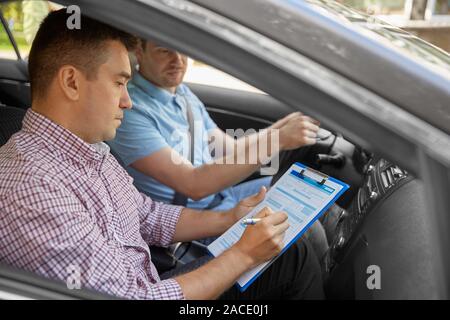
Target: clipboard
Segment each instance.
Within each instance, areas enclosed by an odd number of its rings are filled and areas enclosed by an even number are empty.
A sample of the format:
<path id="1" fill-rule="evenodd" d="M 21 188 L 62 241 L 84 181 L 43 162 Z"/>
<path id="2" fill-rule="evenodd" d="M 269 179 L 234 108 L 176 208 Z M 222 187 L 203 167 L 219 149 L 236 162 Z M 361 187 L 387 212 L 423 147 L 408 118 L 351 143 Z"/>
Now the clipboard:
<path id="1" fill-rule="evenodd" d="M 350 186 L 341 181 L 316 170 L 308 167 L 296 161 L 270 189 L 267 193 L 265 199 L 244 218 L 250 218 L 264 207 L 269 206 L 275 211 L 284 211 L 288 213 L 289 219 L 291 226 L 288 230 L 285 236 L 285 242 L 283 250 L 274 258 L 250 270 L 240 277 L 236 284 L 241 292 L 245 291 L 267 268 L 304 234 L 313 223 L 323 215 L 328 209 Z M 207 247 L 209 253 L 213 256 L 217 256 L 231 246 L 239 239 L 245 228 L 239 221 L 230 228 Z M 290 229 L 294 226 L 293 230 Z"/>

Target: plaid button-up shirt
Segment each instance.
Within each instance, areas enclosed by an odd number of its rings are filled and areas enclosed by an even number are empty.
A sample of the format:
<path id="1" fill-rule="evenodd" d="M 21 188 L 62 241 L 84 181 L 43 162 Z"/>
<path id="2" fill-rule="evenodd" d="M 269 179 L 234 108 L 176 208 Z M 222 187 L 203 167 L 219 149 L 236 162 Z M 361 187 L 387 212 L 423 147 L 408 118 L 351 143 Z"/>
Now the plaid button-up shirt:
<path id="1" fill-rule="evenodd" d="M 85 142 L 69 131 L 30 109 L 24 118 L 22 130 L 14 135 L 0 150 L 0 262 L 66 282 L 73 281 L 79 275 L 80 285 L 121 297 L 137 299 L 184 299 L 183 292 L 175 279 L 161 280 L 152 262 L 148 245 L 167 245 L 171 243 L 182 208 L 156 202 L 136 190 L 132 183 L 132 179 L 109 152 L 107 145 L 103 143 L 92 145 Z"/>

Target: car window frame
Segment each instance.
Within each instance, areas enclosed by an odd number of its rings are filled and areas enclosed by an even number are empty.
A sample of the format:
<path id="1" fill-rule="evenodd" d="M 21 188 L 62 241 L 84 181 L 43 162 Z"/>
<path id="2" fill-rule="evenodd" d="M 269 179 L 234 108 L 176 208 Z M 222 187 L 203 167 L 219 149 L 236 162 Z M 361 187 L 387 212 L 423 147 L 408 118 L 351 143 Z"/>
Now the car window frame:
<path id="1" fill-rule="evenodd" d="M 263 65 L 263 61 L 255 61 L 247 68 L 240 70 L 228 60 L 223 60 L 227 48 L 241 57 L 252 57 L 252 55 L 233 47 L 225 38 L 219 38 L 201 30 L 200 26 L 188 21 L 189 15 L 187 11 L 178 12 L 185 16 L 185 20 L 166 11 L 153 9 L 152 16 L 155 20 L 146 16 L 144 22 L 142 18 L 143 12 L 150 12 L 148 6 L 151 1 L 147 1 L 147 6 L 142 3 L 132 2 L 127 3 L 128 11 L 125 15 L 138 17 L 134 22 L 124 18 L 123 6 L 126 2 L 117 0 L 108 2 L 108 12 L 105 12 L 105 4 L 101 2 L 64 0 L 54 1 L 66 5 L 76 3 L 83 7 L 82 12 L 87 15 L 102 21 L 115 25 L 119 28 L 132 31 L 143 37 L 152 37 L 164 44 L 184 52 L 257 87 L 271 94 L 276 93 L 269 86 L 268 82 L 256 82 L 255 77 L 255 70 L 248 69 Z M 450 200 L 446 193 L 450 188 L 450 164 L 413 138 L 391 128 L 382 123 L 376 123 L 366 115 L 353 109 L 352 121 L 360 121 L 360 126 L 369 126 L 361 129 L 365 135 L 358 140 L 363 147 L 369 143 L 370 147 L 381 150 L 388 159 L 392 159 L 405 167 L 409 167 L 413 173 L 420 177 L 424 182 L 430 209 L 429 213 L 431 222 L 436 225 L 436 237 L 434 243 L 442 263 L 435 271 L 442 275 L 443 283 L 438 295 L 445 298 L 449 298 L 450 265 L 449 248 L 450 244 L 448 230 L 450 218 L 445 215 L 450 211 Z M 321 102 L 325 102 L 329 105 L 334 103 L 345 112 L 334 122 L 329 113 L 322 109 L 316 113 L 327 120 L 330 127 L 354 135 L 357 131 L 357 126 L 352 123 L 349 130 L 345 131 L 344 125 L 351 122 L 342 118 L 346 115 L 351 114 L 342 103 L 331 98 L 324 93 L 311 86 L 311 84 L 296 82 L 303 89 Z M 401 150 L 390 150 L 388 155 L 382 146 L 382 139 L 391 138 L 400 146 L 407 148 L 406 157 L 410 157 L 410 163 L 401 157 L 405 157 Z M 202 48 L 201 41 L 212 40 L 219 46 L 213 50 L 217 53 L 223 52 L 215 57 L 211 55 L 212 49 L 201 52 Z M 188 44 L 186 39 L 193 39 L 189 37 L 182 39 L 179 33 L 180 28 L 184 28 L 182 32 L 199 35 L 193 44 Z M 271 68 L 269 72 L 274 70 L 274 75 L 281 74 L 280 70 Z M 373 129 L 372 135 L 381 135 L 378 137 L 369 137 L 368 132 Z M 274 96 L 282 96 L 283 91 L 279 91 Z M 293 101 L 289 99 L 288 104 L 293 105 Z M 249 75 L 244 74 L 249 71 L 254 72 Z M 142 21 L 141 26 L 135 24 Z M 293 86 L 285 89 L 290 91 Z M 171 1 L 176 4 L 181 1 Z M 284 72 L 286 79 L 288 74 Z"/>

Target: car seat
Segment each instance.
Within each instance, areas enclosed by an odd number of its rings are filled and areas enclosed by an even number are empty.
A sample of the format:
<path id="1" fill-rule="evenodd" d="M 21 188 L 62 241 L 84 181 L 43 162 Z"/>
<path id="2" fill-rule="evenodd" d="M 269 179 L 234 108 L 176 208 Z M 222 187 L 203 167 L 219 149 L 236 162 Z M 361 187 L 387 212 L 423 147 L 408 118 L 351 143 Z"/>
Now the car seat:
<path id="1" fill-rule="evenodd" d="M 22 121 L 25 115 L 26 111 L 22 109 L 17 108 L 3 105 L 0 105 L 0 147 L 4 145 L 8 141 L 12 135 L 20 130 L 22 126 Z"/>

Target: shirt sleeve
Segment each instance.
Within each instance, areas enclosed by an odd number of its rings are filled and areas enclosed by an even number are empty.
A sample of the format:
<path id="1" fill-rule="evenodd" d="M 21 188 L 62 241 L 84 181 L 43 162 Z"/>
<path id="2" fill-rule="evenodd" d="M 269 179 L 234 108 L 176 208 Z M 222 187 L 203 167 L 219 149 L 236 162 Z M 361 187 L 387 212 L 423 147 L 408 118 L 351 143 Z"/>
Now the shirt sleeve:
<path id="1" fill-rule="evenodd" d="M 0 200 L 0 243 L 7 245 L 9 254 L 2 253 L 2 261 L 13 266 L 33 272 L 52 279 L 58 279 L 66 283 L 74 283 L 78 280 L 81 288 L 86 287 L 111 295 L 129 299 L 183 299 L 184 296 L 179 285 L 176 280 L 172 279 L 162 281 L 142 276 L 142 271 L 149 266 L 136 266 L 134 261 L 127 255 L 123 247 L 106 238 L 92 216 L 84 208 L 80 201 L 69 192 L 58 186 L 39 179 L 41 181 L 31 180 L 23 184 L 6 198 Z"/>
<path id="2" fill-rule="evenodd" d="M 177 206 L 154 201 L 149 197 L 139 192 L 138 199 L 140 204 L 139 207 L 140 223 L 141 227 L 140 231 L 143 238 L 149 245 L 167 246 L 173 242 L 173 238 L 175 233 L 175 229 L 183 208 L 182 206 Z"/>
<path id="3" fill-rule="evenodd" d="M 138 105 L 140 101 L 134 102 L 133 109 L 125 111 L 123 121 L 121 125 L 117 130 L 115 139 L 107 142 L 111 148 L 120 158 L 126 167 L 137 160 L 145 157 L 165 147 L 169 146 L 166 140 L 162 135 L 154 119 L 148 114 L 143 111 L 143 108 Z"/>
<path id="4" fill-rule="evenodd" d="M 218 127 L 216 123 L 213 121 L 203 104 L 202 103 L 202 108 L 201 108 L 203 120 L 204 120 L 205 126 L 208 133 L 212 130 Z"/>

